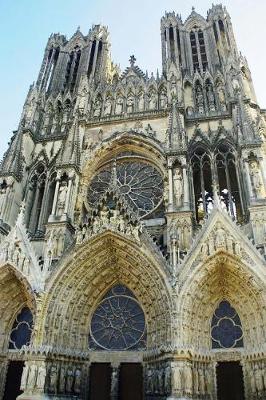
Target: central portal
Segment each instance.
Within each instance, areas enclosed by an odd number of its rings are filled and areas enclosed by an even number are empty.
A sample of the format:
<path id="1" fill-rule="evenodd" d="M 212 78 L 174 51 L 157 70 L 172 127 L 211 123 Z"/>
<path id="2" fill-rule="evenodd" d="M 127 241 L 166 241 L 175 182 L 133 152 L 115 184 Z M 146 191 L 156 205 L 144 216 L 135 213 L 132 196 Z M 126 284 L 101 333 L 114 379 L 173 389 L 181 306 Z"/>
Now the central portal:
<path id="1" fill-rule="evenodd" d="M 239 362 L 219 362 L 217 366 L 216 372 L 217 378 L 217 390 L 218 400 L 245 400 L 244 392 L 243 375 L 242 367 Z"/>

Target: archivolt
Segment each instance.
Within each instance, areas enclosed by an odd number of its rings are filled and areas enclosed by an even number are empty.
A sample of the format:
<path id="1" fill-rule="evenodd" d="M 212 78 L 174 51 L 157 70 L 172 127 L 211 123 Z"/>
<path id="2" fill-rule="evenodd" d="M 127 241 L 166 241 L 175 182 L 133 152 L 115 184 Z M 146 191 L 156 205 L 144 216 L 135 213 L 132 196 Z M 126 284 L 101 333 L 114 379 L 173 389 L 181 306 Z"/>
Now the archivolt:
<path id="1" fill-rule="evenodd" d="M 24 306 L 28 306 L 34 315 L 35 303 L 35 298 L 32 290 L 26 279 L 10 265 L 8 264 L 0 267 L 0 352 L 8 347 L 8 341 L 13 322 L 17 314 Z"/>
<path id="2" fill-rule="evenodd" d="M 116 283 L 122 283 L 133 291 L 143 308 L 147 323 L 148 346 L 155 346 L 160 343 L 165 343 L 171 337 L 171 326 L 170 317 L 171 313 L 170 288 L 168 284 L 166 275 L 162 272 L 162 268 L 154 259 L 149 251 L 111 232 L 106 232 L 78 248 L 71 254 L 53 275 L 47 287 L 48 294 L 43 308 L 44 312 L 40 319 L 45 321 L 39 333 L 39 341 L 45 344 L 85 351 L 87 349 L 90 318 L 94 309 L 106 291 Z"/>
<path id="3" fill-rule="evenodd" d="M 228 300 L 238 313 L 242 322 L 244 338 L 244 346 L 247 351 L 256 351 L 266 339 L 266 300 L 263 294 L 263 282 L 249 272 L 247 267 L 241 262 L 230 255 L 220 252 L 203 264 L 193 272 L 185 282 L 180 294 L 179 306 L 180 324 L 180 341 L 185 348 L 187 346 L 196 350 L 200 350 L 209 351 L 211 347 L 210 330 L 211 319 L 214 311 L 220 301 L 224 299 Z"/>

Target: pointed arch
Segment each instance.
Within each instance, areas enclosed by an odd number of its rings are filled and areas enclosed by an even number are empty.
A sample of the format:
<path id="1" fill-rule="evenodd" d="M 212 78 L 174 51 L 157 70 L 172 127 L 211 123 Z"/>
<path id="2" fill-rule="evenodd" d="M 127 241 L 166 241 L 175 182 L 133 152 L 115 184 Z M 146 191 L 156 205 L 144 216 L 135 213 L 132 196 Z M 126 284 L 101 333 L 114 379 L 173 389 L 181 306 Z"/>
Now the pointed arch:
<path id="1" fill-rule="evenodd" d="M 213 315 L 220 302 L 226 299 L 238 313 L 242 325 L 244 346 L 247 351 L 253 348 L 259 349 L 266 337 L 265 326 L 266 314 L 265 305 L 265 296 L 262 289 L 264 284 L 259 277 L 247 266 L 236 257 L 222 251 L 199 264 L 189 275 L 187 270 L 185 276 L 182 272 L 181 283 L 182 289 L 180 295 L 181 300 L 179 304 L 180 316 L 181 342 L 184 347 L 188 346 L 201 351 L 210 352 L 212 348 L 211 331 L 211 324 Z"/>
<path id="2" fill-rule="evenodd" d="M 35 297 L 32 289 L 26 278 L 14 268 L 11 264 L 6 264 L 0 267 L 0 294 L 1 292 L 0 301 L 0 351 L 8 350 L 7 349 L 9 345 L 10 334 L 15 320 L 17 316 L 24 307 L 29 308 L 34 316 L 35 310 Z"/>
<path id="3" fill-rule="evenodd" d="M 77 247 L 71 252 L 52 274 L 46 286 L 47 294 L 41 318 L 41 331 L 37 334 L 43 344 L 48 343 L 84 351 L 88 348 L 88 329 L 92 313 L 99 298 L 107 289 L 118 283 L 127 286 L 136 296 L 146 316 L 148 343 L 150 347 L 156 346 L 157 342 L 167 341 L 171 333 L 171 302 L 170 289 L 166 275 L 162 268 L 155 259 L 151 249 L 145 245 L 141 246 L 125 238 L 108 231 L 93 238 L 85 244 Z"/>

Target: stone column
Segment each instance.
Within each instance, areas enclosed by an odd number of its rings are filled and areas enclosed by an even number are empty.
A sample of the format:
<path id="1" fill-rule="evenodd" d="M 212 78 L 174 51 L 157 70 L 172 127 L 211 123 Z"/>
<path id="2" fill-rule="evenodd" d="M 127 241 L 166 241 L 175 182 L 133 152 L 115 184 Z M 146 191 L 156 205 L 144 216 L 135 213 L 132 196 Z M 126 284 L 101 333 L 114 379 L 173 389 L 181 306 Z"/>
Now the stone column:
<path id="1" fill-rule="evenodd" d="M 189 197 L 189 187 L 188 172 L 188 168 L 184 165 L 182 166 L 183 180 L 183 186 L 184 184 L 183 195 L 184 195 L 183 202 L 184 208 L 187 210 L 189 210 L 190 206 Z"/>
<path id="2" fill-rule="evenodd" d="M 96 40 L 96 43 L 94 55 L 93 63 L 91 75 L 92 79 L 94 76 L 95 71 L 96 67 L 96 63 L 98 54 L 99 43 L 99 40 Z"/>
<path id="3" fill-rule="evenodd" d="M 68 182 L 68 186 L 66 199 L 64 213 L 67 214 L 68 212 L 70 197 L 71 193 L 72 181 L 73 177 L 69 177 Z"/>
<path id="4" fill-rule="evenodd" d="M 172 165 L 168 165 L 168 178 L 169 196 L 168 211 L 173 211 L 174 201 L 173 184 L 173 170 Z"/>
<path id="5" fill-rule="evenodd" d="M 178 237 L 174 236 L 171 238 L 172 256 L 173 274 L 175 276 L 176 276 L 178 260 L 177 251 L 177 238 Z"/>
<path id="6" fill-rule="evenodd" d="M 60 183 L 60 179 L 61 178 L 57 177 L 56 182 L 56 184 L 54 196 L 52 209 L 52 213 L 50 213 L 54 216 L 56 212 L 56 208 L 58 195 Z"/>
<path id="7" fill-rule="evenodd" d="M 8 361 L 6 359 L 2 359 L 2 361 L 0 357 L 0 398 L 1 400 L 4 394 L 6 379 L 7 370 L 8 366 Z"/>
<path id="8" fill-rule="evenodd" d="M 118 364 L 112 364 L 111 384 L 111 400 L 116 400 L 118 399 L 119 389 L 119 373 L 120 365 Z"/>
<path id="9" fill-rule="evenodd" d="M 40 183 L 37 183 L 37 187 L 35 193 L 33 206 L 31 211 L 31 215 L 29 223 L 29 231 L 33 234 L 35 233 L 34 228 L 37 227 L 36 215 L 38 203 L 39 202 L 40 190 Z"/>

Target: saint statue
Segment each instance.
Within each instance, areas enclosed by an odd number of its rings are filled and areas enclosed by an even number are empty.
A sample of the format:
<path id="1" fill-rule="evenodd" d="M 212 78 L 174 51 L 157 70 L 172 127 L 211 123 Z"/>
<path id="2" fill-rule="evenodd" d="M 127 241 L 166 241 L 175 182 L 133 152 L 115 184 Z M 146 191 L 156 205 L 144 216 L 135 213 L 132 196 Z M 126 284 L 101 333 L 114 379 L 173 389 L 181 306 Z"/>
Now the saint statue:
<path id="1" fill-rule="evenodd" d="M 182 205 L 183 187 L 183 179 L 182 172 L 180 168 L 176 168 L 174 172 L 173 179 L 173 184 L 175 200 L 176 206 L 179 207 Z"/>

